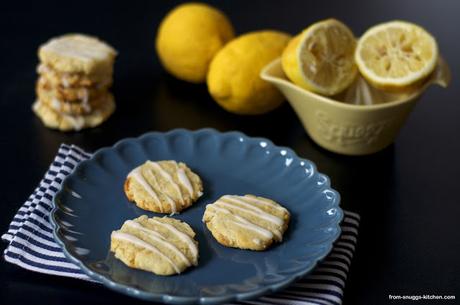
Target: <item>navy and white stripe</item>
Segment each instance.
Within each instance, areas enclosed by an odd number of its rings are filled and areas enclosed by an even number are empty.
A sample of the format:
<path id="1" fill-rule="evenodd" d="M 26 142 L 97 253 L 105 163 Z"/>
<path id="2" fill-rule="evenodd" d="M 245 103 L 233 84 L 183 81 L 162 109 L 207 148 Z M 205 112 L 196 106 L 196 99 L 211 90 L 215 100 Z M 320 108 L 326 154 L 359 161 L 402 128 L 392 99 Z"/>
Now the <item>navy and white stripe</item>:
<path id="1" fill-rule="evenodd" d="M 20 208 L 10 224 L 7 232 L 1 238 L 9 243 L 4 252 L 4 259 L 23 268 L 34 271 L 44 273 L 90 280 L 76 265 L 68 261 L 53 237 L 49 216 L 52 206 L 52 199 L 61 186 L 62 180 L 74 170 L 77 164 L 92 156 L 76 146 L 63 144 L 45 176 L 33 193 Z M 342 233 L 328 257 L 308 276 L 279 293 L 263 297 L 253 301 L 247 301 L 242 303 L 255 305 L 268 304 L 301 305 L 313 304 L 326 305 L 336 305 L 342 303 L 343 291 L 357 241 L 360 218 L 358 214 L 346 211 L 342 226 Z"/>

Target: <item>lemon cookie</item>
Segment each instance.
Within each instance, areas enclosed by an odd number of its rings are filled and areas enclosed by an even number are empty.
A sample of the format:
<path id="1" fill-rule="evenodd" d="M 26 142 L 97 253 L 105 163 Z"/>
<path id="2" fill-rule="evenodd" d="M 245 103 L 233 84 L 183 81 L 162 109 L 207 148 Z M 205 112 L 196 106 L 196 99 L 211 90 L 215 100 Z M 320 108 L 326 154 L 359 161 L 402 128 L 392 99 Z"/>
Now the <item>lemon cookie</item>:
<path id="1" fill-rule="evenodd" d="M 115 103 L 111 94 L 107 94 L 107 100 L 97 108 L 92 109 L 91 113 L 84 115 L 71 115 L 56 111 L 56 110 L 39 100 L 38 100 L 33 104 L 32 108 L 35 113 L 41 120 L 45 126 L 63 131 L 77 131 L 83 129 L 97 126 L 104 122 L 115 110 Z"/>
<path id="2" fill-rule="evenodd" d="M 274 242 L 281 242 L 285 231 L 287 229 L 290 218 L 290 214 L 288 210 L 272 200 L 265 198 L 252 195 L 239 196 L 233 195 L 224 195 L 215 202 L 206 206 L 205 212 L 203 216 L 203 221 L 214 237 L 219 243 L 225 246 L 243 249 L 255 250 L 259 251 L 264 250 Z"/>
<path id="3" fill-rule="evenodd" d="M 69 94 L 60 94 L 56 88 L 46 89 L 37 84 L 36 93 L 39 100 L 44 104 L 56 111 L 60 113 L 72 115 L 83 115 L 92 113 L 93 109 L 101 108 L 108 99 L 111 99 L 109 91 L 100 91 L 94 92 L 93 90 L 89 90 L 85 88 L 74 89 L 74 92 Z"/>
<path id="4" fill-rule="evenodd" d="M 148 161 L 132 170 L 128 175 L 124 185 L 124 190 L 128 199 L 136 204 L 140 208 L 151 211 L 161 213 L 177 213 L 190 206 L 202 195 L 203 187 L 200 177 L 189 169 L 185 163 L 171 161 Z"/>
<path id="5" fill-rule="evenodd" d="M 43 77 L 39 77 L 36 87 L 37 95 L 39 90 L 47 93 L 58 99 L 68 101 L 77 101 L 93 99 L 99 97 L 107 91 L 109 85 L 99 86 L 91 86 L 71 87 L 55 86 L 49 81 Z"/>
<path id="6" fill-rule="evenodd" d="M 112 232 L 111 237 L 111 244 L 110 251 L 127 266 L 152 272 L 158 275 L 171 275 L 180 273 L 190 266 L 197 266 L 199 253 L 198 248 L 198 242 L 194 239 L 195 233 L 189 225 L 179 220 L 167 217 L 157 217 L 149 218 L 144 215 L 132 220 L 126 220 L 120 229 Z"/>
<path id="7" fill-rule="evenodd" d="M 39 64 L 37 69 L 37 73 L 43 78 L 47 80 L 51 85 L 56 86 L 61 86 L 66 88 L 77 87 L 88 87 L 92 86 L 97 87 L 102 86 L 106 87 L 110 87 L 113 81 L 112 76 L 112 68 L 110 68 L 103 73 L 87 75 L 81 72 L 77 73 L 60 72 L 55 70 L 49 66 L 44 64 Z"/>
<path id="8" fill-rule="evenodd" d="M 110 99 L 111 99 L 110 94 L 106 93 L 97 98 L 77 100 L 73 101 L 61 100 L 55 97 L 51 94 L 47 92 L 41 91 L 38 94 L 39 99 L 42 103 L 51 108 L 55 111 L 62 114 L 69 115 L 88 115 L 93 113 L 93 110 L 103 108 L 105 103 Z"/>
<path id="9" fill-rule="evenodd" d="M 73 73 L 80 72 L 86 75 L 93 75 L 106 74 L 107 70 L 111 71 L 116 54 L 116 51 L 110 46 L 104 42 L 94 37 L 80 34 L 67 34 L 50 40 L 39 48 L 38 54 L 41 62 L 55 70 L 62 72 L 68 72 Z"/>

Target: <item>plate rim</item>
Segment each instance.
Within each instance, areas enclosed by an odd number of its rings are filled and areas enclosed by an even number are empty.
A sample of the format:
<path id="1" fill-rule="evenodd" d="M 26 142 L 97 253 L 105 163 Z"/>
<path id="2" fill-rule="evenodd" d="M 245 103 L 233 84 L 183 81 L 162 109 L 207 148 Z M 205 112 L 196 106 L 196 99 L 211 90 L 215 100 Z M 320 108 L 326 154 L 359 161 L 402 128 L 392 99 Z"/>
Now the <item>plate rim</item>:
<path id="1" fill-rule="evenodd" d="M 331 252 L 333 245 L 337 240 L 341 234 L 342 230 L 340 225 L 344 217 L 344 213 L 340 206 L 341 198 L 340 193 L 331 187 L 330 178 L 326 175 L 318 171 L 315 163 L 305 158 L 298 156 L 296 152 L 288 147 L 275 145 L 270 139 L 259 137 L 255 137 L 249 136 L 242 132 L 234 130 L 221 132 L 213 128 L 204 128 L 193 130 L 182 128 L 177 128 L 165 132 L 157 131 L 150 131 L 136 137 L 129 137 L 119 140 L 113 145 L 100 148 L 93 152 L 91 157 L 78 163 L 70 174 L 62 181 L 60 190 L 54 196 L 52 202 L 52 209 L 50 212 L 50 221 L 52 225 L 54 238 L 62 250 L 66 258 L 76 265 L 89 277 L 93 280 L 99 282 L 110 289 L 123 294 L 148 301 L 161 302 L 167 304 L 219 304 L 227 302 L 242 301 L 259 297 L 271 293 L 276 292 L 288 286 L 306 275 L 316 268 L 319 263 Z M 282 282 L 268 285 L 252 291 L 246 292 L 242 292 L 224 296 L 195 297 L 175 296 L 143 291 L 130 286 L 114 282 L 100 274 L 91 270 L 80 260 L 72 255 L 69 251 L 66 243 L 62 240 L 58 232 L 61 228 L 55 214 L 60 210 L 55 201 L 61 193 L 65 191 L 64 185 L 69 177 L 73 176 L 77 169 L 83 164 L 89 162 L 104 152 L 118 147 L 132 141 L 138 141 L 151 136 L 163 136 L 165 137 L 181 133 L 189 133 L 196 134 L 205 133 L 221 135 L 232 134 L 239 136 L 246 140 L 263 142 L 267 143 L 266 148 L 274 147 L 281 150 L 285 150 L 290 153 L 293 158 L 307 163 L 314 169 L 312 171 L 323 178 L 326 189 L 333 192 L 335 199 L 331 208 L 336 208 L 338 216 L 331 222 L 331 226 L 335 226 L 335 235 L 330 239 L 325 252 L 317 258 L 310 268 L 305 269 L 295 273 Z"/>

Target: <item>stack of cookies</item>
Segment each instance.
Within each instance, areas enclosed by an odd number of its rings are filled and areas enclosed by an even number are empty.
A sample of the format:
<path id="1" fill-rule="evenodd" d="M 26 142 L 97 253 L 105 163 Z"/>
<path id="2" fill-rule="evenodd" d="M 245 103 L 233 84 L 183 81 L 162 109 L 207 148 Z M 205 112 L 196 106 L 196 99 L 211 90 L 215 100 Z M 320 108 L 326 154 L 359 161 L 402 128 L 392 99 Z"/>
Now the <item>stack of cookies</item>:
<path id="1" fill-rule="evenodd" d="M 40 47 L 38 53 L 40 61 L 38 68 L 39 77 L 36 87 L 37 99 L 32 108 L 36 115 L 41 119 L 45 126 L 63 131 L 74 131 L 97 126 L 106 120 L 115 111 L 115 104 L 113 96 L 109 91 L 113 78 L 113 66 L 116 52 L 112 47 L 96 38 L 79 34 L 70 34 L 52 39 Z"/>

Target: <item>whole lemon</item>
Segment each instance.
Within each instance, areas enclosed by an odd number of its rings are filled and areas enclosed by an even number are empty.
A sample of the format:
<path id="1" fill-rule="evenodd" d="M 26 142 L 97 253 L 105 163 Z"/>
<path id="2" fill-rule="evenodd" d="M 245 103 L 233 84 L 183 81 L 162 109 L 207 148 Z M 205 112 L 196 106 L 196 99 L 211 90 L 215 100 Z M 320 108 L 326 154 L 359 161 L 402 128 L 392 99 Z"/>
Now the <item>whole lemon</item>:
<path id="1" fill-rule="evenodd" d="M 156 49 L 162 64 L 168 72 L 180 79 L 195 83 L 205 82 L 209 64 L 216 53 L 230 40 L 234 37 L 234 30 L 228 18 L 220 11 L 208 5 L 199 3 L 189 3 L 178 6 L 168 13 L 161 23 L 159 27 L 156 39 Z"/>
<path id="2" fill-rule="evenodd" d="M 284 100 L 283 95 L 273 86 L 259 77 L 261 69 L 280 55 L 292 36 L 282 32 L 266 30 L 249 33 L 243 35 L 231 41 L 222 49 L 217 54 L 212 61 L 209 70 L 207 80 L 208 89 L 211 95 L 217 102 L 221 106 L 228 111 L 238 114 L 262 114 L 272 110 L 280 105 Z"/>

